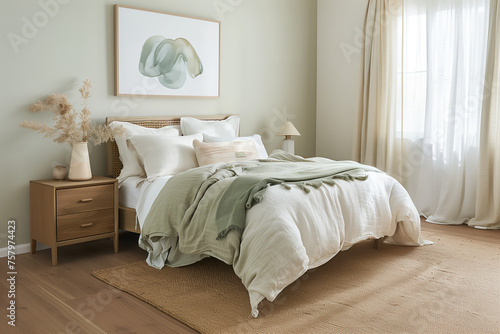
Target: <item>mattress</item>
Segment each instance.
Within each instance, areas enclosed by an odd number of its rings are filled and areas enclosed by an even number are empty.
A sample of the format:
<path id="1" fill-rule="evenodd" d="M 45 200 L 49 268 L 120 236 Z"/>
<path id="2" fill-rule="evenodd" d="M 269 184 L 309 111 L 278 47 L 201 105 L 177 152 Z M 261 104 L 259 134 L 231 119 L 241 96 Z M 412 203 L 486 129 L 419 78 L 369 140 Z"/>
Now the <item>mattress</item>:
<path id="1" fill-rule="evenodd" d="M 144 178 L 138 177 L 129 177 L 122 182 L 119 188 L 119 205 L 130 208 L 136 208 L 139 200 L 141 185 L 142 187 Z"/>

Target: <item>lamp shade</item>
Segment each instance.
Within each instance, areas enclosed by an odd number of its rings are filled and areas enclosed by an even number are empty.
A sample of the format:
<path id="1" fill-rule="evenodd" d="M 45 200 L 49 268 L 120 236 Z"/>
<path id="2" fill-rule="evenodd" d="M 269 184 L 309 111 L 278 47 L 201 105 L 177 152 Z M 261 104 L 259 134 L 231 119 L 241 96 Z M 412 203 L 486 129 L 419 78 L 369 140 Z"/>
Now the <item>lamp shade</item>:
<path id="1" fill-rule="evenodd" d="M 276 135 L 281 136 L 300 136 L 300 134 L 298 131 L 290 121 L 287 121 L 283 126 L 278 132 Z"/>

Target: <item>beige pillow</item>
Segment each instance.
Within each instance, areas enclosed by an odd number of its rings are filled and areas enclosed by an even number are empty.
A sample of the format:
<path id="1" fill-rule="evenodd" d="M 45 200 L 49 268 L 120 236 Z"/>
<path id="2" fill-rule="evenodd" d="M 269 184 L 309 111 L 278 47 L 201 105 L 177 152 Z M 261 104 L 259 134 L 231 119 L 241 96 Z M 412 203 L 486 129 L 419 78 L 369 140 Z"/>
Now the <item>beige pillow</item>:
<path id="1" fill-rule="evenodd" d="M 255 143 L 252 141 L 228 142 L 219 142 L 205 143 L 194 139 L 193 144 L 198 162 L 200 166 L 221 162 L 234 162 L 254 160 L 259 158 Z"/>

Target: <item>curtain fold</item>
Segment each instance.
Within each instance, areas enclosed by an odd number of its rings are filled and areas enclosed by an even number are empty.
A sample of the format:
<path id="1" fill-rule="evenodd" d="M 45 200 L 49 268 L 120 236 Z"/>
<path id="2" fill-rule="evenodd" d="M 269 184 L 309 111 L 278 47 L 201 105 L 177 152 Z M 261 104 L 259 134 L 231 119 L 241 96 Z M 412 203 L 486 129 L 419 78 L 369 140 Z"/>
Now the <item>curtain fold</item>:
<path id="1" fill-rule="evenodd" d="M 476 207 L 476 216 L 469 222 L 469 226 L 488 229 L 500 229 L 500 6 L 497 0 L 492 0 L 490 6 L 489 34 L 488 35 L 488 51 L 486 69 L 485 87 L 482 108 L 480 153 L 479 164 L 478 185 Z"/>
<path id="2" fill-rule="evenodd" d="M 365 23 L 365 41 L 363 59 L 363 99 L 362 110 L 358 122 L 357 150 L 353 159 L 392 173 L 398 179 L 401 155 L 394 139 L 394 132 L 397 125 L 393 112 L 396 106 L 397 100 L 397 56 L 398 20 L 401 10 L 401 1 L 373 0 L 369 2 Z"/>

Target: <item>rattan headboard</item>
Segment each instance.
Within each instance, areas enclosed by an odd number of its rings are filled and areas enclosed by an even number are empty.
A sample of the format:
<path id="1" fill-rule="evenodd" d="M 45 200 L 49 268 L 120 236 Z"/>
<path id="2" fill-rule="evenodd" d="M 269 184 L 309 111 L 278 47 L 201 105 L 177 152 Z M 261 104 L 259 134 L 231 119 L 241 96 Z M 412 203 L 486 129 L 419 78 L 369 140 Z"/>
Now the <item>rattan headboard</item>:
<path id="1" fill-rule="evenodd" d="M 109 124 L 114 121 L 129 122 L 138 125 L 150 128 L 159 128 L 170 125 L 180 125 L 180 117 L 191 117 L 203 120 L 223 120 L 234 115 L 205 115 L 201 116 L 166 116 L 138 117 L 106 117 L 106 124 Z M 107 167 L 106 171 L 107 175 L 114 178 L 118 177 L 123 166 L 119 158 L 118 148 L 115 142 L 107 142 Z"/>

